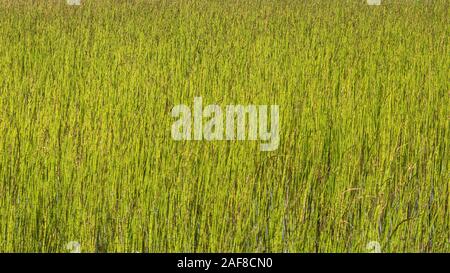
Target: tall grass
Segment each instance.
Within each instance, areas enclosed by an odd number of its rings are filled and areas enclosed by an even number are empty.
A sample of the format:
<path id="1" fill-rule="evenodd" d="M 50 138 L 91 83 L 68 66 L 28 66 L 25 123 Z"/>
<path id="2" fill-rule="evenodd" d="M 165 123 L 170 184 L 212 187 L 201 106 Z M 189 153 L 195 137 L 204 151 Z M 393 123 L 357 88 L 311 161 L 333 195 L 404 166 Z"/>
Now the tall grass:
<path id="1" fill-rule="evenodd" d="M 67 241 L 79 241 L 84 252 L 232 252 L 364 252 L 369 241 L 379 241 L 383 252 L 450 252 L 450 98 L 449 5 L 448 1 L 384 1 L 382 6 L 367 6 L 364 1 L 230 1 L 84 1 L 80 7 L 67 6 L 64 1 L 2 1 L 0 5 L 0 252 L 64 252 Z M 194 96 L 202 96 L 205 104 L 278 104 L 280 108 L 280 147 L 275 152 L 261 152 L 256 141 L 172 141 L 170 108 L 180 103 L 192 105 Z"/>

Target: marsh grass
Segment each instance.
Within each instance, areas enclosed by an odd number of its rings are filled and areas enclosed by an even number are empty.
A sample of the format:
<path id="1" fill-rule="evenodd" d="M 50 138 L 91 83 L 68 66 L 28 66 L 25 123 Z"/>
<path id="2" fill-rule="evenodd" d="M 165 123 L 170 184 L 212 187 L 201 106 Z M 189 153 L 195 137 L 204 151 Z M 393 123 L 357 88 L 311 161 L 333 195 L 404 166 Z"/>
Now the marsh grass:
<path id="1" fill-rule="evenodd" d="M 66 252 L 66 242 L 79 241 L 85 252 L 213 252 L 362 252 L 369 241 L 379 241 L 384 252 L 449 252 L 450 115 L 448 1 L 384 2 L 375 9 L 360 1 L 84 1 L 80 7 L 68 7 L 64 1 L 2 1 L 0 8 L 0 252 Z M 280 104 L 281 141 L 278 150 L 269 153 L 259 152 L 259 142 L 175 142 L 170 135 L 172 106 L 182 103 L 190 104 L 195 96 L 202 96 L 205 104 Z"/>

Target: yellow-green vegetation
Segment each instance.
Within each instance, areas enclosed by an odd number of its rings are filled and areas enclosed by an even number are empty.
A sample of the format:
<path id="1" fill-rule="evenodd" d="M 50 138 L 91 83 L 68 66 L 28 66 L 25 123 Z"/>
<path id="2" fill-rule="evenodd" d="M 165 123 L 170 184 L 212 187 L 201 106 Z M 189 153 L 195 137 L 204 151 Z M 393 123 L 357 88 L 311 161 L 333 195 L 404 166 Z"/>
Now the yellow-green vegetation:
<path id="1" fill-rule="evenodd" d="M 450 99 L 449 0 L 425 1 L 384 1 L 382 6 L 368 6 L 364 1 L 253 1 L 84 1 L 80 7 L 67 6 L 64 1 L 1 0 L 0 5 L 0 252 L 65 252 L 68 241 L 79 241 L 83 252 L 364 252 L 369 241 L 379 241 L 383 252 L 450 252 Z M 191 105 L 195 96 L 202 96 L 205 104 L 280 105 L 280 146 L 273 152 L 260 152 L 259 141 L 174 141 L 171 137 L 171 108 L 180 103 Z"/>

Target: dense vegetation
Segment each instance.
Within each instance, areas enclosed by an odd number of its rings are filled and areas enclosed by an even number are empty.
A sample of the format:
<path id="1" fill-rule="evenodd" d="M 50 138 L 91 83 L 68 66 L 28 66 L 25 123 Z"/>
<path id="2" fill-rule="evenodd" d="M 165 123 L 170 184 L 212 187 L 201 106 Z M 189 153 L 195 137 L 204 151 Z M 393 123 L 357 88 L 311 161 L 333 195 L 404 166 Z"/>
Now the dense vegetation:
<path id="1" fill-rule="evenodd" d="M 0 252 L 65 252 L 68 241 L 79 241 L 84 252 L 212 252 L 362 252 L 369 241 L 379 241 L 383 252 L 450 252 L 450 171 L 449 4 L 448 0 L 426 1 L 384 1 L 382 6 L 367 6 L 364 1 L 256 1 L 85 1 L 78 7 L 67 6 L 64 1 L 14 1 L 0 0 Z M 260 152 L 258 141 L 174 141 L 171 137 L 171 108 L 180 103 L 191 105 L 195 96 L 202 96 L 205 104 L 277 104 L 280 108 L 280 146 L 275 152 Z"/>

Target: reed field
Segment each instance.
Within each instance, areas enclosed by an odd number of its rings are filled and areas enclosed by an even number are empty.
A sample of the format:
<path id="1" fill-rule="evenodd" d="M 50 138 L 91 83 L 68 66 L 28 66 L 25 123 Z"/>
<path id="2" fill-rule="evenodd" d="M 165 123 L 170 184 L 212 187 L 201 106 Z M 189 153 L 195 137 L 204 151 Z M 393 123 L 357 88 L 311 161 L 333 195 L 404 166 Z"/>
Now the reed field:
<path id="1" fill-rule="evenodd" d="M 368 252 L 368 242 L 378 242 L 382 252 L 450 252 L 450 93 L 449 0 L 425 1 L 383 1 L 381 6 L 368 6 L 365 0 L 313 1 L 276 0 L 85 1 L 79 6 L 70 6 L 64 1 L 0 0 L 0 252 L 67 252 L 67 242 L 78 241 L 82 252 Z M 195 97 L 202 97 L 204 104 L 231 105 L 279 105 L 279 147 L 267 152 L 259 150 L 260 141 L 175 141 L 171 135 L 173 106 L 183 104 L 192 107 Z"/>

